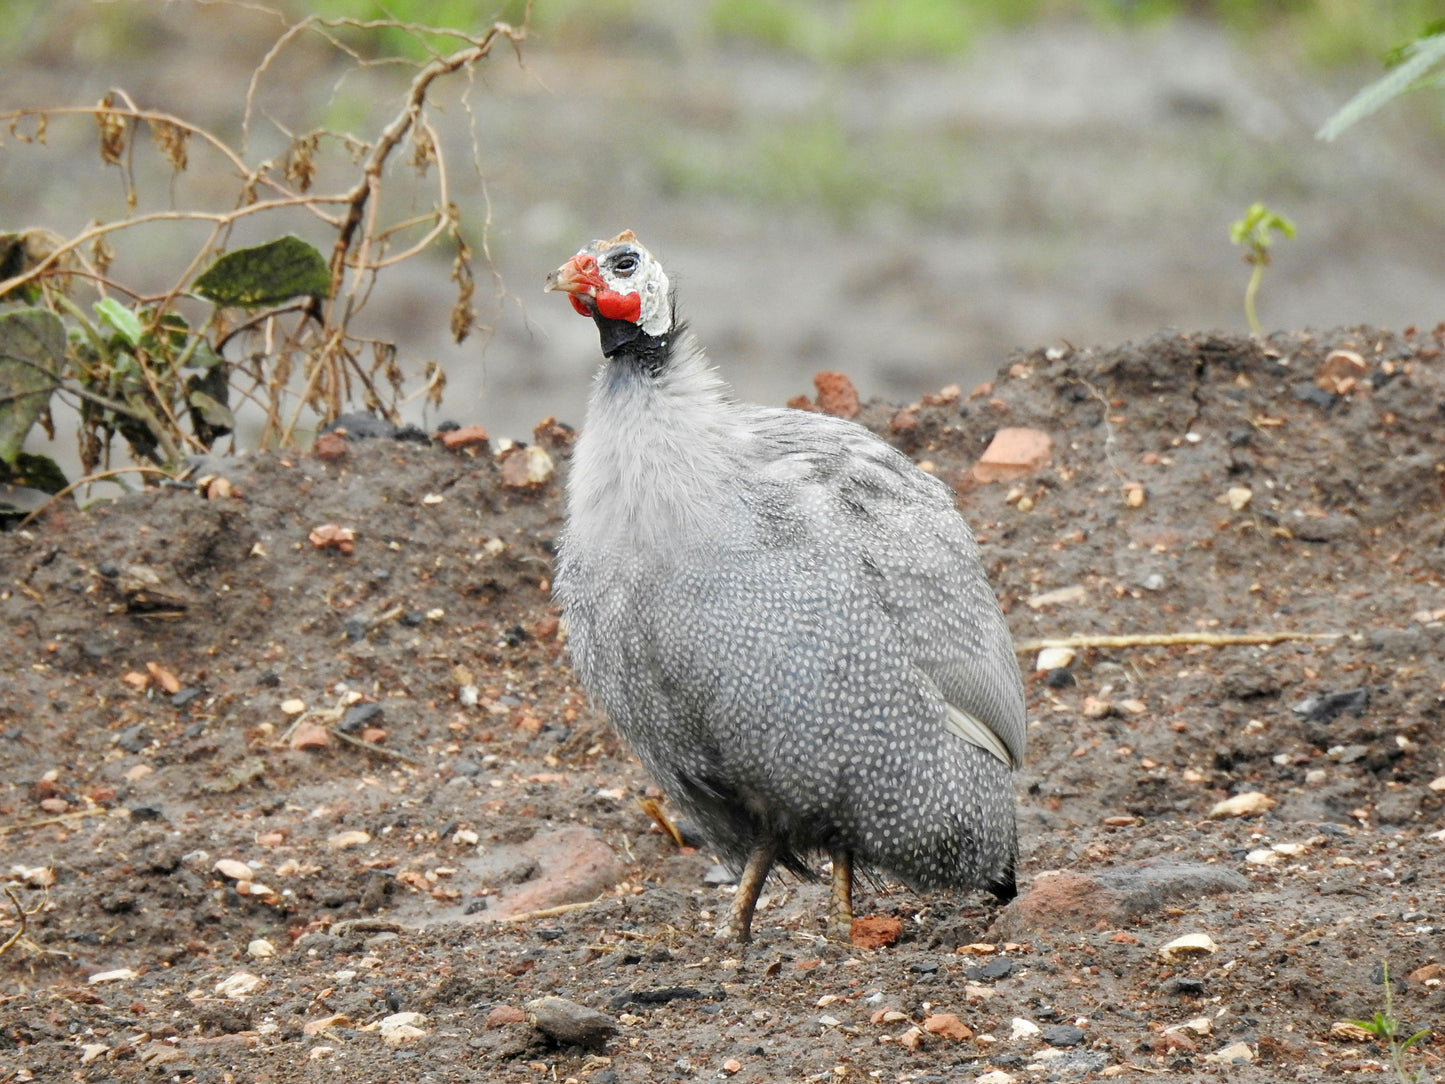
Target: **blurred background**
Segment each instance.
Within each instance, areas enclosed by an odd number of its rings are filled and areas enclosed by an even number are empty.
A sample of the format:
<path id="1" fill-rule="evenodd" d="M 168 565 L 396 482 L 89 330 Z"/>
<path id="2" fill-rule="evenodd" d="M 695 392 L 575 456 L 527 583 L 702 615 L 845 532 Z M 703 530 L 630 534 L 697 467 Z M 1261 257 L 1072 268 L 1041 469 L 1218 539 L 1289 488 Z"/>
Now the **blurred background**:
<path id="1" fill-rule="evenodd" d="M 991 376 L 1015 347 L 1113 344 L 1167 327 L 1245 332 L 1242 298 L 1250 272 L 1228 229 L 1257 200 L 1295 221 L 1298 237 L 1277 243 L 1258 301 L 1265 328 L 1434 325 L 1445 317 L 1445 150 L 1439 93 L 1407 96 L 1327 144 L 1313 134 L 1361 85 L 1379 76 L 1384 51 L 1417 36 L 1440 11 L 1435 3 L 1316 0 L 1158 2 L 1019 0 L 537 0 L 521 55 L 501 47 L 475 70 L 435 85 L 429 114 L 442 136 L 448 186 L 477 259 L 478 331 L 458 347 L 447 330 L 456 293 L 447 246 L 383 271 L 363 313 L 364 331 L 396 342 L 409 372 L 439 361 L 449 381 L 441 409 L 408 404 L 409 420 L 482 422 L 496 435 L 523 437 L 546 414 L 578 424 L 598 352 L 594 328 L 541 288 L 544 276 L 588 240 L 631 228 L 667 265 L 693 328 L 742 397 L 775 404 L 806 391 L 819 368 L 848 372 L 863 395 L 907 401 L 952 382 L 968 387 Z M 308 13 L 401 19 L 480 31 L 495 12 L 476 1 L 247 5 L 218 2 L 9 0 L 0 38 L 0 109 L 92 105 L 111 88 L 209 129 L 256 161 L 284 154 L 292 134 L 324 127 L 368 142 L 397 111 L 416 69 L 382 60 L 425 52 L 408 34 L 347 28 L 298 36 L 274 52 L 253 90 L 250 132 L 241 123 L 252 76 L 291 22 Z M 41 145 L 0 129 L 0 231 L 41 225 L 66 236 L 127 211 L 120 171 L 99 161 L 93 117 L 51 115 Z M 237 184 L 225 162 L 193 141 L 187 171 L 178 175 L 143 143 L 132 156 L 139 210 L 233 206 Z M 185 271 L 205 230 L 166 222 L 115 236 L 115 277 L 164 291 Z M 388 166 L 386 200 L 397 216 L 430 209 L 436 176 L 418 180 L 402 156 Z M 327 253 L 334 238 L 300 213 L 239 228 L 233 246 L 297 231 Z M 316 187 L 348 188 L 358 172 L 346 147 L 325 143 Z M 494 15 L 521 22 L 523 6 L 510 3 Z"/>

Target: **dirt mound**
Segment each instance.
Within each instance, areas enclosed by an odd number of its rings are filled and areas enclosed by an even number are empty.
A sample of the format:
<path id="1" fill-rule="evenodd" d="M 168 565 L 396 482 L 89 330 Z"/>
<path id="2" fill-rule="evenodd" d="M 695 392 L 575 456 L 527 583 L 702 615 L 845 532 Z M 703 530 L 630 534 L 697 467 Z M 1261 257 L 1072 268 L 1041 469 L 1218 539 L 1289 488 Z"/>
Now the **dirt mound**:
<path id="1" fill-rule="evenodd" d="M 0 1057 L 20 1079 L 385 1079 L 647 1081 L 696 1078 L 950 1080 L 996 1071 L 1018 1078 L 1110 1076 L 1131 1065 L 1188 1078 L 1324 1080 L 1380 1062 L 1384 1052 L 1331 1025 L 1383 1009 L 1382 960 L 1411 1031 L 1445 1016 L 1435 956 L 1445 913 L 1440 867 L 1445 588 L 1445 379 L 1440 337 L 1363 329 L 1252 340 L 1169 334 L 1116 349 L 1018 355 L 992 386 L 900 408 L 871 402 L 861 418 L 956 485 L 1019 641 L 1094 636 L 1033 674 L 1039 646 L 1020 652 L 1030 694 L 1030 757 L 1019 777 L 1026 894 L 998 926 L 983 898 L 923 898 L 885 884 L 861 893 L 858 910 L 903 921 L 898 943 L 872 950 L 821 941 L 824 885 L 771 882 L 746 955 L 719 948 L 710 933 L 731 889 L 706 853 L 676 847 L 638 806 L 649 784 L 567 672 L 549 580 L 570 431 L 549 423 L 523 472 L 482 444 L 456 450 L 386 439 L 350 440 L 333 455 L 252 456 L 209 464 L 198 488 L 163 488 L 0 535 L 0 613 L 11 657 L 0 692 L 0 835 L 18 904 L 35 912 L 1 959 Z M 526 1022 L 526 1002 L 554 994 L 609 1014 L 619 1027 L 599 1051 L 555 1043 Z M 971 468 L 1001 426 L 1031 427 L 1053 438 L 1051 463 L 1011 483 L 978 484 Z M 1174 864 L 1196 879 L 1188 891 L 1159 891 Z M 1182 934 L 1209 936 L 1162 954 Z"/>

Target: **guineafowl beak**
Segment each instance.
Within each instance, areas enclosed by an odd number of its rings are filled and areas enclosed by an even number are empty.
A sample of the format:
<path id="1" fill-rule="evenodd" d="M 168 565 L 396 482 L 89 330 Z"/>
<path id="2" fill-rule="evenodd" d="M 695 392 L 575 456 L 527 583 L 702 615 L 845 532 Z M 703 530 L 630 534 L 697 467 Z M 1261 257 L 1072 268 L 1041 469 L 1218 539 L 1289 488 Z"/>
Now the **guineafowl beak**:
<path id="1" fill-rule="evenodd" d="M 574 309 L 581 315 L 630 322 L 638 321 L 641 311 L 641 298 L 637 292 L 621 293 L 611 287 L 603 278 L 596 257 L 585 251 L 578 253 L 548 277 L 545 287 L 547 291 L 558 290 L 566 292 Z"/>
<path id="2" fill-rule="evenodd" d="M 596 314 L 598 292 L 606 289 L 606 284 L 600 275 L 596 259 L 588 253 L 579 253 L 547 276 L 544 291 L 562 291 L 568 293 L 573 308 L 581 315 L 590 317 Z"/>

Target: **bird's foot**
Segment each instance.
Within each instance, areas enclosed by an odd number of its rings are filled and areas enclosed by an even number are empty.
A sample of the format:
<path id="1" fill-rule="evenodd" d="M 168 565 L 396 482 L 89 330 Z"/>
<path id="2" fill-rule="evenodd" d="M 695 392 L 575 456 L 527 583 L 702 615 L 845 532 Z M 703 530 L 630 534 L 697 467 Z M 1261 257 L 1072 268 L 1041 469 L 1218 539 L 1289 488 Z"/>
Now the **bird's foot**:
<path id="1" fill-rule="evenodd" d="M 853 918 L 852 903 L 853 865 L 851 853 L 843 850 L 831 851 L 832 873 L 830 903 L 826 930 L 828 938 L 851 944 Z"/>

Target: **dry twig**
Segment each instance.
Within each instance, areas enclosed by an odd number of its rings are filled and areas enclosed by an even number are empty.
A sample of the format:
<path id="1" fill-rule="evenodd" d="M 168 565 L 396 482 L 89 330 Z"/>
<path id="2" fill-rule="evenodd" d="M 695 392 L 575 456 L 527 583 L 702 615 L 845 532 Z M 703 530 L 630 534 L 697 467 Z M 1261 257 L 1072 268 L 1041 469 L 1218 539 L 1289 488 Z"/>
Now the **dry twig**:
<path id="1" fill-rule="evenodd" d="M 1284 642 L 1331 640 L 1343 638 L 1345 633 L 1313 633 L 1290 631 L 1276 631 L 1253 633 L 1167 633 L 1120 635 L 1079 635 L 1071 637 L 1039 639 L 1015 642 L 1015 652 L 1023 653 L 1052 648 L 1123 648 L 1143 646 L 1205 645 L 1212 646 L 1245 645 L 1266 645 Z"/>

